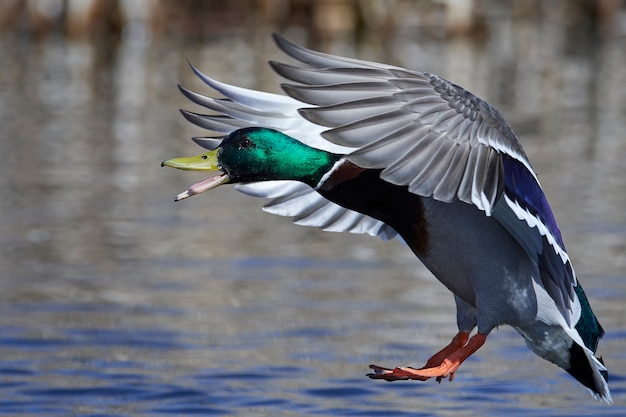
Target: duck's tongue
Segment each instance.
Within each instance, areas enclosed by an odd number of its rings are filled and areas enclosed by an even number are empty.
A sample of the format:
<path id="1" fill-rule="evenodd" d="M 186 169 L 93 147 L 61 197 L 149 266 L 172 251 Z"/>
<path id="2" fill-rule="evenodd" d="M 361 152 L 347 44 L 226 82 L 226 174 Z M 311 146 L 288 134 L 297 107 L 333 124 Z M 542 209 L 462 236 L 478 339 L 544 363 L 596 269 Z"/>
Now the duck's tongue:
<path id="1" fill-rule="evenodd" d="M 175 201 L 180 201 L 194 195 L 199 194 L 214 188 L 228 181 L 228 174 L 221 174 L 205 179 L 190 186 L 189 189 L 181 193 L 176 196 Z"/>

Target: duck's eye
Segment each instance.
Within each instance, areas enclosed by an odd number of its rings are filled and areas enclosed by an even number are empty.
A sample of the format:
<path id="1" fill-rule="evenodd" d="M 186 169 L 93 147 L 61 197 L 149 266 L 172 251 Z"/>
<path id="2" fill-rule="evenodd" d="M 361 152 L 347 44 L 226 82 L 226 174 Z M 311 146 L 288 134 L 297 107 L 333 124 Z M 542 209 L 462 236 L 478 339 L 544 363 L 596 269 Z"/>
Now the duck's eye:
<path id="1" fill-rule="evenodd" d="M 254 144 L 248 139 L 244 139 L 240 142 L 239 147 L 240 149 L 244 149 L 249 148 Z"/>
<path id="2" fill-rule="evenodd" d="M 205 160 L 209 157 L 207 155 L 203 155 L 202 154 L 201 159 Z"/>

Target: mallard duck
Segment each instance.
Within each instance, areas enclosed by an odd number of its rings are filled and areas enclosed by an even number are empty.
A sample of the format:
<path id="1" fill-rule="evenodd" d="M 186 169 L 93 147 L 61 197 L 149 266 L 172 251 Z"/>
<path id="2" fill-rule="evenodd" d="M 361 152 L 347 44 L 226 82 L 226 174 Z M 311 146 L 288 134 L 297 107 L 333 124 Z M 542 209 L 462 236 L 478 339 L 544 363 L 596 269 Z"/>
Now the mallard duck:
<path id="1" fill-rule="evenodd" d="M 225 137 L 198 137 L 193 140 L 210 151 L 195 157 L 168 159 L 162 165 L 185 170 L 217 172 L 175 197 L 178 201 L 225 184 L 238 184 L 236 189 L 252 196 L 270 198 L 264 210 L 277 215 L 293 217 L 295 223 L 337 232 L 365 233 L 385 239 L 400 238 L 444 286 L 455 295 L 458 331 L 450 343 L 428 360 L 424 368 L 371 366 L 369 377 L 388 381 L 403 380 L 452 379 L 461 363 L 481 347 L 494 327 L 507 324 L 517 330 L 534 353 L 566 370 L 598 398 L 611 403 L 607 369 L 595 353 L 603 331 L 576 276 L 552 212 L 533 169 L 514 132 L 497 109 L 466 90 L 433 74 L 311 51 L 274 34 L 276 44 L 298 62 L 299 66 L 269 62 L 277 73 L 292 83 L 281 85 L 287 96 L 234 87 L 211 79 L 192 66 L 195 75 L 226 98 L 209 97 L 178 87 L 189 100 L 216 113 L 208 115 L 181 110 L 187 120 L 205 129 L 222 133 Z"/>

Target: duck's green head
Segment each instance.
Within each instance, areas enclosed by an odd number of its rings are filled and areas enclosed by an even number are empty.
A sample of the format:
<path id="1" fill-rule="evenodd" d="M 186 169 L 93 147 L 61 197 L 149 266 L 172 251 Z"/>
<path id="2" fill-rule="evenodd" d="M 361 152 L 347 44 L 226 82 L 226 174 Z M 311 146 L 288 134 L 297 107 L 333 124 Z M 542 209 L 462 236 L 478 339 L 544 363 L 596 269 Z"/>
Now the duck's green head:
<path id="1" fill-rule="evenodd" d="M 252 127 L 237 130 L 225 137 L 216 149 L 194 157 L 169 159 L 163 162 L 162 166 L 186 170 L 218 172 L 218 174 L 193 185 L 187 190 L 176 197 L 176 201 L 210 190 L 222 184 L 279 180 L 296 180 L 315 186 L 341 156 L 310 147 L 289 136 L 272 129 Z"/>

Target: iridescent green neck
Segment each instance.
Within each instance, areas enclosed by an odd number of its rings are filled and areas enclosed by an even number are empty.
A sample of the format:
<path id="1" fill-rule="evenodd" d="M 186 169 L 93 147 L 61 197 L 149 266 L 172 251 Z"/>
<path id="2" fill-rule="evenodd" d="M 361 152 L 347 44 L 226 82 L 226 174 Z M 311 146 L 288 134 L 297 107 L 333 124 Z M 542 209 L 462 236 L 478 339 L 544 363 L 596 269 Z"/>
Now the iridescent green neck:
<path id="1" fill-rule="evenodd" d="M 297 180 L 314 187 L 319 183 L 324 176 L 342 156 L 310 147 L 280 132 L 265 128 L 245 128 L 235 132 L 225 139 L 218 157 L 221 165 L 226 169 L 231 178 L 231 182 L 242 182 L 276 180 Z"/>

